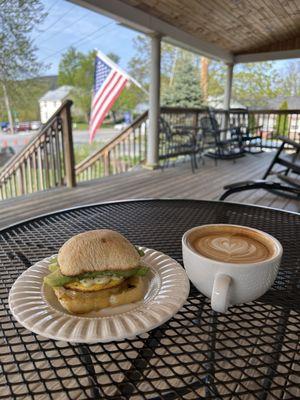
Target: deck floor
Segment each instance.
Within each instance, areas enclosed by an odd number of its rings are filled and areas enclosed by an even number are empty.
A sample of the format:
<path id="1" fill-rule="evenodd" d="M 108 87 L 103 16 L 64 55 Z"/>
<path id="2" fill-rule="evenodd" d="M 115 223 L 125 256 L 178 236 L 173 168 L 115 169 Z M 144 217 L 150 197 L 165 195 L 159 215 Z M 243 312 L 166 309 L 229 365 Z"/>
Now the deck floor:
<path id="1" fill-rule="evenodd" d="M 275 153 L 263 153 L 254 155 L 249 155 L 234 161 L 218 161 L 217 166 L 212 159 L 205 159 L 205 165 L 199 164 L 199 168 L 193 175 L 189 162 L 182 163 L 170 166 L 163 171 L 159 169 L 152 171 L 140 168 L 123 174 L 87 182 L 79 183 L 77 187 L 72 189 L 62 188 L 54 189 L 0 202 L 0 228 L 43 214 L 71 207 L 109 201 L 144 198 L 184 198 L 217 200 L 223 191 L 222 189 L 225 184 L 248 179 L 260 179 Z M 300 201 L 291 200 L 277 196 L 262 190 L 256 190 L 233 195 L 227 200 L 230 201 L 267 206 L 296 212 L 300 212 Z"/>

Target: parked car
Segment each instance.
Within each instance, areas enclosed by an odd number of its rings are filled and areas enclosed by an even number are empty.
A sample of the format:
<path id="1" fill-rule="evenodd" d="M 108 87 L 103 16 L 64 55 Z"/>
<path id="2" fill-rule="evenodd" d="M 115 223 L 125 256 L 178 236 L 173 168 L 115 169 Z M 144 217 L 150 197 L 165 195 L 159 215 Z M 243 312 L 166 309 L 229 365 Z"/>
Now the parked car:
<path id="1" fill-rule="evenodd" d="M 38 130 L 40 129 L 42 124 L 41 123 L 40 121 L 31 121 L 30 125 L 30 129 L 33 130 Z"/>
<path id="2" fill-rule="evenodd" d="M 28 131 L 31 129 L 31 125 L 30 122 L 19 122 L 19 123 L 15 125 L 15 132 L 21 132 Z"/>
<path id="3" fill-rule="evenodd" d="M 9 124 L 10 123 L 6 122 L 2 121 L 4 122 L 0 122 L 0 126 L 1 130 L 5 132 L 5 130 L 6 132 L 9 126 Z"/>

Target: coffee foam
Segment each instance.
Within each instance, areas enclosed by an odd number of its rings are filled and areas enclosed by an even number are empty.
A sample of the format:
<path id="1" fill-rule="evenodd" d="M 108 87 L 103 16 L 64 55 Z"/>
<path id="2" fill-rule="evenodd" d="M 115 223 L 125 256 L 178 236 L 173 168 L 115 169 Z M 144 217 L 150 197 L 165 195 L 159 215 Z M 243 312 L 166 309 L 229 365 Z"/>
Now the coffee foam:
<path id="1" fill-rule="evenodd" d="M 215 226 L 210 229 L 207 227 L 205 229 L 193 232 L 193 234 L 190 238 L 190 242 L 195 251 L 205 257 L 218 261 L 222 261 L 230 263 L 238 263 L 242 264 L 247 263 L 255 263 L 267 260 L 272 257 L 274 250 L 271 244 L 266 237 L 257 233 L 256 232 L 241 228 L 227 227 L 219 227 Z"/>

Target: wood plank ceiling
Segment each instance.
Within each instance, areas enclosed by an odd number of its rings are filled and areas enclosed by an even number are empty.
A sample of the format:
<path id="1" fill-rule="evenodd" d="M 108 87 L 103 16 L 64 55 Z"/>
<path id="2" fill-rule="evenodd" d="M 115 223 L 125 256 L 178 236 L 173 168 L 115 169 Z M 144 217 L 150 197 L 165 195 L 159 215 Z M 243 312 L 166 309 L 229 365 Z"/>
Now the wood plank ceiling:
<path id="1" fill-rule="evenodd" d="M 200 39 L 204 39 L 236 54 L 260 53 L 258 52 L 292 50 L 300 48 L 300 0 L 122 0 L 123 2 L 171 24 Z"/>

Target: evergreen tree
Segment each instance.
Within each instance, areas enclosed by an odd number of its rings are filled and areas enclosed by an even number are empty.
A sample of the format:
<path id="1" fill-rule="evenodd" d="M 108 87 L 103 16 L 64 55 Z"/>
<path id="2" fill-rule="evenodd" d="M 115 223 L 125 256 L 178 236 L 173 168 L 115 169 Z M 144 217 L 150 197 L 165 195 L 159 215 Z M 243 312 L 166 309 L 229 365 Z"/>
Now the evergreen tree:
<path id="1" fill-rule="evenodd" d="M 280 114 L 282 115 L 278 115 L 277 119 L 276 128 L 276 134 L 282 136 L 288 136 L 289 130 L 289 116 L 286 114 Z M 287 110 L 288 108 L 288 103 L 285 99 L 285 101 L 283 101 L 279 108 L 279 110 Z"/>
<path id="2" fill-rule="evenodd" d="M 190 62 L 183 62 L 178 65 L 175 73 L 172 86 L 165 89 L 162 95 L 162 104 L 166 106 L 189 107 L 200 107 L 202 104 L 201 92 L 200 88 L 199 79 L 196 74 L 194 65 Z"/>

